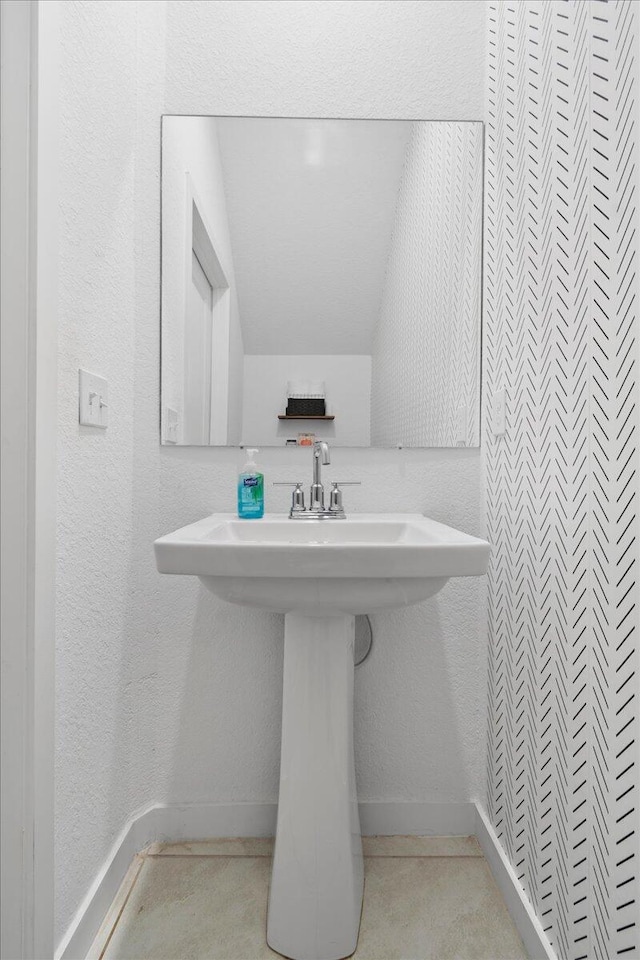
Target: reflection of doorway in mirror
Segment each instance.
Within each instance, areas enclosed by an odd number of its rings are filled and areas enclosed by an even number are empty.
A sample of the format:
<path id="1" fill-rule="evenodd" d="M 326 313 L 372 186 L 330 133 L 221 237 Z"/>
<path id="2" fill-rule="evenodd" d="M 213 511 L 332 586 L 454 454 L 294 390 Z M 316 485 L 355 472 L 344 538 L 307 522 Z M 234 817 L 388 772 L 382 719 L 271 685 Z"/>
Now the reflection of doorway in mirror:
<path id="1" fill-rule="evenodd" d="M 213 296 L 213 289 L 195 253 L 192 250 L 192 278 L 186 310 L 184 354 L 185 361 L 184 418 L 184 442 L 191 444 L 209 444 L 211 430 L 212 358 Z"/>
<path id="2" fill-rule="evenodd" d="M 229 396 L 229 317 L 230 305 L 229 284 L 214 244 L 211 231 L 205 223 L 190 176 L 187 175 L 187 210 L 190 221 L 189 269 L 185 299 L 184 356 L 184 413 L 183 442 L 198 445 L 225 445 L 228 441 Z"/>

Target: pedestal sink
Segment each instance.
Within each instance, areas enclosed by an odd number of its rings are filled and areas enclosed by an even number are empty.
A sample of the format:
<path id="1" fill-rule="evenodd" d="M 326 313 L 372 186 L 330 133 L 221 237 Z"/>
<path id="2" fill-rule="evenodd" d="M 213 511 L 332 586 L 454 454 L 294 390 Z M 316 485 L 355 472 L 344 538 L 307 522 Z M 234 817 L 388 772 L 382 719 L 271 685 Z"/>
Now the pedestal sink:
<path id="1" fill-rule="evenodd" d="M 355 515 L 347 519 L 298 523 L 274 514 L 259 520 L 240 520 L 231 515 L 212 515 L 155 541 L 156 565 L 160 573 L 196 575 L 214 593 L 227 601 L 285 613 L 285 642 L 280 786 L 276 841 L 269 901 L 267 940 L 272 949 L 294 960 L 339 960 L 353 953 L 357 943 L 363 892 L 363 866 L 353 757 L 353 655 L 355 614 L 417 603 L 436 594 L 450 577 L 483 575 L 487 568 L 490 544 L 420 515 Z"/>

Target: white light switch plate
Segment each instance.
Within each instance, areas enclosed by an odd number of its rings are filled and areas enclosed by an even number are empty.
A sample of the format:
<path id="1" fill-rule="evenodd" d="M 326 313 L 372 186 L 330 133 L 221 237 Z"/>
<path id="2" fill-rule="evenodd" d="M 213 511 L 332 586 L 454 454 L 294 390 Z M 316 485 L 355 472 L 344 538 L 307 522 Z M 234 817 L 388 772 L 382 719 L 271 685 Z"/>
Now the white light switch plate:
<path id="1" fill-rule="evenodd" d="M 496 436 L 501 436 L 505 434 L 506 430 L 506 390 L 503 388 L 494 392 L 493 396 L 492 423 L 493 434 Z"/>
<path id="2" fill-rule="evenodd" d="M 103 428 L 107 428 L 108 420 L 108 387 L 106 379 L 81 369 L 79 373 L 79 421 L 81 425 Z"/>

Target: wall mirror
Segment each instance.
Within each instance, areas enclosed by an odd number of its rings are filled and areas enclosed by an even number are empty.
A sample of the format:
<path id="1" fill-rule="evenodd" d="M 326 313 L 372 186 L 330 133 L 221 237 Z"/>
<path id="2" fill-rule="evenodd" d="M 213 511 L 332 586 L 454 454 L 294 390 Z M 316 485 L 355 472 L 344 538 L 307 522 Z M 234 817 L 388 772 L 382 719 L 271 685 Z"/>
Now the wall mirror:
<path id="1" fill-rule="evenodd" d="M 162 312 L 161 431 L 163 443 L 190 445 L 306 445 L 318 437 L 339 446 L 419 447 L 478 446 L 479 440 L 483 125 L 475 122 L 296 119 L 190 116 L 164 116 L 162 126 Z"/>

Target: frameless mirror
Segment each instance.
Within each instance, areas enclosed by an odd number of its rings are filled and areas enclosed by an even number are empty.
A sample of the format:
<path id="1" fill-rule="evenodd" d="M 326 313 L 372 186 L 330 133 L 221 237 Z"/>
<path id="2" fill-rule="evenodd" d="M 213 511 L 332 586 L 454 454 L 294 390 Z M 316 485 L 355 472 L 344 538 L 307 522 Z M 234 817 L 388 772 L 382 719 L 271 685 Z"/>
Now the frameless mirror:
<path id="1" fill-rule="evenodd" d="M 295 119 L 189 116 L 164 116 L 162 127 L 162 316 L 161 429 L 163 443 L 194 445 L 307 445 L 315 437 L 342 446 L 476 447 L 479 441 L 482 198 L 482 123 L 462 122 Z"/>

